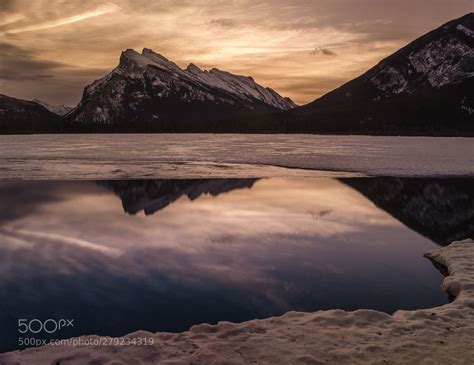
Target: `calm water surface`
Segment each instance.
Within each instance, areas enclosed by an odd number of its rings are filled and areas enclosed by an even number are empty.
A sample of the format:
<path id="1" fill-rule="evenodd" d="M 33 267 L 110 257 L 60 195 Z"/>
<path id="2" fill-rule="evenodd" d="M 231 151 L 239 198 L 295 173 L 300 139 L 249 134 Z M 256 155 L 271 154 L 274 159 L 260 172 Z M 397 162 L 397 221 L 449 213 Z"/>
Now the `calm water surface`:
<path id="1" fill-rule="evenodd" d="M 453 223 L 456 231 L 431 229 L 444 213 L 430 207 L 432 195 L 437 207 L 443 196 L 447 205 L 469 204 L 471 180 L 457 181 L 460 191 L 439 188 L 436 181 L 358 179 L 354 180 L 283 178 L 264 179 L 165 180 L 78 182 L 0 182 L 0 198 L 4 208 L 0 213 L 0 352 L 18 348 L 17 320 L 21 319 L 74 318 L 75 327 L 55 334 L 53 338 L 92 334 L 117 336 L 141 329 L 151 331 L 182 331 L 202 322 L 241 321 L 279 315 L 291 310 L 304 311 L 337 308 L 346 309 L 371 308 L 391 313 L 398 309 L 412 309 L 436 306 L 448 302 L 447 294 L 439 288 L 443 277 L 423 255 L 460 231 L 467 216 Z M 412 201 L 418 204 L 413 212 L 398 209 L 396 204 L 401 198 L 407 208 Z M 428 220 L 416 214 L 421 205 L 432 214 Z M 387 186 L 398 195 L 393 199 L 384 192 Z M 422 195 L 429 190 L 435 191 L 425 199 Z"/>

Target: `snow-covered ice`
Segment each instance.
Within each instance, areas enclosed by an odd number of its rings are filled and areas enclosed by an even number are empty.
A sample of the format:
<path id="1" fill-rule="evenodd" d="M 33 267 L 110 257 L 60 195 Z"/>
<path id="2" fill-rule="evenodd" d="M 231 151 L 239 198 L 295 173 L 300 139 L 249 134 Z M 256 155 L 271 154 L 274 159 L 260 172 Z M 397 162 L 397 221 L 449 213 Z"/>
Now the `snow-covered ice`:
<path id="1" fill-rule="evenodd" d="M 34 135 L 0 136 L 0 179 L 95 180 L 114 179 L 193 178 L 236 178 L 281 176 L 316 177 L 337 177 L 367 175 L 380 176 L 422 176 L 426 177 L 453 176 L 474 176 L 474 138 L 388 137 L 300 135 L 174 134 L 81 134 L 75 135 Z"/>

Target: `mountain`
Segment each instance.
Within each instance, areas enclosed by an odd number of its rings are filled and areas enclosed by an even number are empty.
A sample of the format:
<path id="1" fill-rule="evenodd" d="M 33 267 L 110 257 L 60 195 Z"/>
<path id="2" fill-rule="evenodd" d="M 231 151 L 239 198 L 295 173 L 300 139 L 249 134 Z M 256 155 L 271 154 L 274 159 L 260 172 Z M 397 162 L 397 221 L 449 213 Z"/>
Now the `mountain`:
<path id="1" fill-rule="evenodd" d="M 122 52 L 119 64 L 113 71 L 101 79 L 95 81 L 85 88 L 81 102 L 67 116 L 72 128 L 85 129 L 161 131 L 218 131 L 226 128 L 225 122 L 229 120 L 244 121 L 245 116 L 292 109 L 297 106 L 291 99 L 282 97 L 272 89 L 262 87 L 250 77 L 240 76 L 216 69 L 204 71 L 191 63 L 185 70 L 156 52 L 145 48 L 141 54 L 131 49 Z"/>
<path id="2" fill-rule="evenodd" d="M 455 135 L 474 136 L 474 13 L 470 13 L 461 18 L 454 20 L 419 38 L 384 60 L 364 74 L 309 104 L 295 109 L 282 115 L 287 131 L 334 133 L 376 134 Z"/>
<path id="3" fill-rule="evenodd" d="M 62 118 L 59 116 L 51 112 L 41 105 L 35 102 L 18 99 L 0 94 L 0 133 L 24 133 L 47 132 L 51 132 L 60 131 L 62 126 Z"/>
<path id="4" fill-rule="evenodd" d="M 339 179 L 344 183 L 358 191 L 368 198 L 378 207 L 382 209 L 415 231 L 429 238 L 433 241 L 444 246 L 456 241 L 474 237 L 474 188 L 473 179 L 465 178 L 445 179 L 378 177 L 380 178 L 355 178 Z"/>
<path id="5" fill-rule="evenodd" d="M 83 132 L 256 132 L 350 134 L 474 136 L 474 12 L 448 23 L 416 40 L 382 61 L 364 74 L 309 104 L 299 107 L 290 99 L 282 97 L 272 89 L 260 86 L 250 77 L 240 76 L 216 69 L 205 72 L 192 63 L 184 70 L 173 62 L 147 48 L 140 53 L 130 49 L 122 52 L 118 66 L 109 74 L 87 86 L 79 104 L 68 112 L 66 107 L 53 107 L 39 101 L 29 102 L 2 96 L 0 100 L 0 132 L 8 133 L 12 131 L 35 132 L 52 131 Z M 48 114 L 48 110 L 64 116 L 63 121 Z"/>
<path id="6" fill-rule="evenodd" d="M 134 215 L 141 211 L 148 215 L 153 214 L 169 205 L 185 195 L 189 200 L 194 200 L 203 195 L 209 194 L 214 196 L 237 189 L 251 188 L 258 179 L 181 179 L 179 180 L 168 180 L 108 181 L 99 181 L 97 184 L 113 191 L 122 201 L 123 208 L 126 213 Z"/>
<path id="7" fill-rule="evenodd" d="M 37 99 L 33 99 L 32 101 L 44 107 L 51 112 L 60 116 L 63 116 L 73 109 L 73 108 L 68 106 L 62 105 L 51 105 L 45 102 L 41 101 Z"/>

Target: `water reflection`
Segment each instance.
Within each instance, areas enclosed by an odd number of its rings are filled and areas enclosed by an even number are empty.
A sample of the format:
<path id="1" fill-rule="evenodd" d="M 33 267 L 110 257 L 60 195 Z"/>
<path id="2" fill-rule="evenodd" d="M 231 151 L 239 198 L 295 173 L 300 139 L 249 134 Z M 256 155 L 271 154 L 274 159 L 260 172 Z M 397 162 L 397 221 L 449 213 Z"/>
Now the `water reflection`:
<path id="1" fill-rule="evenodd" d="M 362 190 L 363 181 L 372 186 L 376 180 L 341 181 L 329 179 L 230 179 L 226 180 L 197 180 L 82 183 L 62 182 L 0 183 L 0 199 L 4 203 L 0 218 L 0 324 L 0 351 L 17 348 L 17 318 L 75 318 L 76 328 L 60 333 L 64 337 L 86 334 L 120 335 L 140 329 L 155 331 L 180 331 L 202 322 L 215 323 L 220 320 L 239 321 L 281 314 L 289 310 L 310 311 L 333 308 L 353 309 L 370 308 L 391 312 L 396 310 L 434 306 L 447 302 L 447 296 L 440 288 L 441 276 L 421 254 L 435 247 L 434 243 L 393 218 L 395 213 L 386 213 L 349 185 Z"/>
<path id="2" fill-rule="evenodd" d="M 203 195 L 208 195 L 215 196 L 233 190 L 241 188 L 251 188 L 257 179 L 194 179 L 184 180 L 147 180 L 125 181 L 110 181 L 98 182 L 98 184 L 108 188 L 121 198 L 124 211 L 130 214 L 135 214 L 142 211 L 147 215 L 153 214 L 184 196 L 192 201 Z"/>
<path id="3" fill-rule="evenodd" d="M 340 179 L 346 184 L 354 188 L 363 194 L 381 208 L 412 229 L 429 238 L 440 245 L 446 245 L 454 241 L 474 237 L 474 179 L 447 179 L 389 178 L 385 178 L 357 179 Z"/>

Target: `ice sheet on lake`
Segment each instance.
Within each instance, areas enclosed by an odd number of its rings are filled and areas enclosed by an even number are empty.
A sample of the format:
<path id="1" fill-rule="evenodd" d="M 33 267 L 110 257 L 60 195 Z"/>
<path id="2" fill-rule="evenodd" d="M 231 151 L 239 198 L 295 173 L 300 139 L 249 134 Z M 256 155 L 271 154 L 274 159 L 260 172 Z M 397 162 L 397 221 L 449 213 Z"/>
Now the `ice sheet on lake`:
<path id="1" fill-rule="evenodd" d="M 82 134 L 78 135 L 14 135 L 0 136 L 0 179 L 84 179 L 197 178 L 295 176 L 320 176 L 333 177 L 365 175 L 390 176 L 474 176 L 474 139 L 463 138 L 341 136 L 298 135 L 166 134 Z"/>

